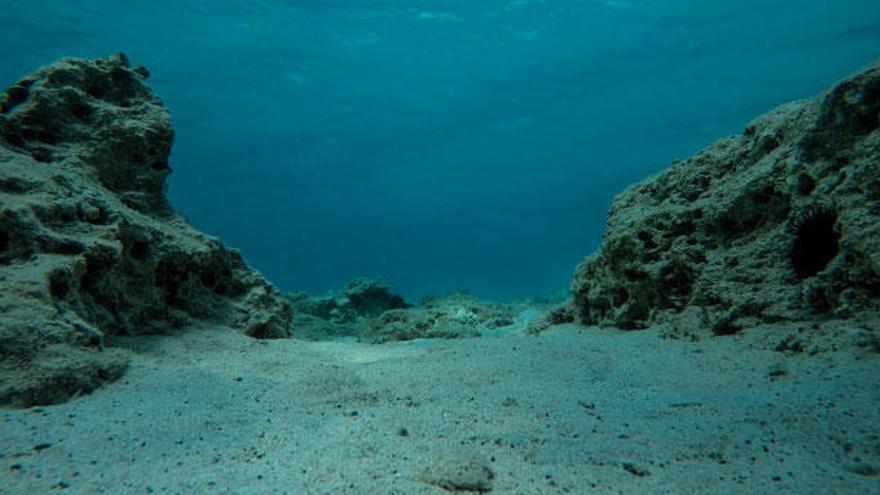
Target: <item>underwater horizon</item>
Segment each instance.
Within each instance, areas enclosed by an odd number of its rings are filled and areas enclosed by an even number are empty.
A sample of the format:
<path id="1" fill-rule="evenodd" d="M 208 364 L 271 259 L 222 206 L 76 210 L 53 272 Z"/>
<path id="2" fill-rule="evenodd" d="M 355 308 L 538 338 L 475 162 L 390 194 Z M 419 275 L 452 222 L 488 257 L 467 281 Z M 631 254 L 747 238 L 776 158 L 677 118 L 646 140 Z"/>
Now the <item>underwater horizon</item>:
<path id="1" fill-rule="evenodd" d="M 326 292 L 360 276 L 380 277 L 409 299 L 461 289 L 493 300 L 543 296 L 567 291 L 575 264 L 599 245 L 610 199 L 634 182 L 659 171 L 724 135 L 740 133 L 751 119 L 789 100 L 809 97 L 876 58 L 880 37 L 880 2 L 859 0 L 758 2 L 618 1 L 342 1 L 42 1 L 6 1 L 0 15 L 0 40 L 4 49 L 0 80 L 3 86 L 63 56 L 91 58 L 122 52 L 151 72 L 149 83 L 171 111 L 175 132 L 169 195 L 172 205 L 196 226 L 241 251 L 248 262 L 284 291 Z"/>

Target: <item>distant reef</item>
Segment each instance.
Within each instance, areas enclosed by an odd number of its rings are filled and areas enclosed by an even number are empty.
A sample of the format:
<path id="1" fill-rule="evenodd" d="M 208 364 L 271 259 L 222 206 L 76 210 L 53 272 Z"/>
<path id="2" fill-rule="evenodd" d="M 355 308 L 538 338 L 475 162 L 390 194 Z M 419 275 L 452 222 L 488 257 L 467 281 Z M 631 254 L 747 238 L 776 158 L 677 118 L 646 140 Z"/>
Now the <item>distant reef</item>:
<path id="1" fill-rule="evenodd" d="M 192 227 L 168 206 L 164 190 L 173 135 L 169 113 L 145 83 L 147 70 L 131 67 L 125 55 L 119 56 L 91 61 L 68 58 L 43 68 L 8 88 L 0 99 L 0 343 L 0 403 L 24 405 L 58 403 L 121 376 L 127 364 L 124 352 L 104 347 L 104 336 L 165 333 L 195 319 L 215 321 L 257 338 L 288 337 L 291 308 L 288 301 L 258 273 L 247 266 L 238 253 Z"/>
<path id="2" fill-rule="evenodd" d="M 503 327 L 510 331 L 517 322 L 523 331 L 526 323 L 519 318 L 526 310 L 549 307 L 547 302 L 529 301 L 505 303 L 494 303 L 483 301 L 465 293 L 452 293 L 441 296 L 428 296 L 416 305 L 408 303 L 400 296 L 392 293 L 385 282 L 369 278 L 359 278 L 350 282 L 341 290 L 315 297 L 299 291 L 288 295 L 295 310 L 292 328 L 292 337 L 308 340 L 333 340 L 343 338 L 355 338 L 359 341 L 376 344 L 425 338 L 457 338 L 478 337 Z"/>
<path id="3" fill-rule="evenodd" d="M 602 246 L 577 267 L 571 286 L 577 313 L 583 323 L 634 329 L 667 324 L 671 336 L 686 336 L 690 333 L 731 334 L 758 325 L 795 321 L 864 320 L 876 330 L 880 305 L 880 82 L 880 61 L 862 71 L 840 82 L 815 99 L 785 104 L 749 124 L 742 134 L 719 140 L 687 160 L 675 162 L 670 168 L 625 190 L 612 201 Z"/>

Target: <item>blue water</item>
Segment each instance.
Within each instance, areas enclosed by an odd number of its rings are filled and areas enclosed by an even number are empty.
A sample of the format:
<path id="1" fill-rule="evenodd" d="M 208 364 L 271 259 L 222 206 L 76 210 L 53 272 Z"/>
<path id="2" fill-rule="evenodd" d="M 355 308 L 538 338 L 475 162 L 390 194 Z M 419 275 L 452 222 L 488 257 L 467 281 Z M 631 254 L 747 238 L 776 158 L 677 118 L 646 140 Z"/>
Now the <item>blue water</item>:
<path id="1" fill-rule="evenodd" d="M 26 0 L 0 0 L 0 83 L 4 85 L 61 56 L 95 57 L 122 51 L 152 71 L 151 83 L 172 111 L 177 134 L 169 194 L 173 204 L 198 227 L 241 249 L 246 259 L 282 288 L 322 292 L 360 275 L 381 276 L 409 298 L 460 288 L 490 298 L 528 297 L 565 290 L 574 265 L 599 244 L 608 202 L 617 191 L 722 136 L 740 131 L 750 119 L 787 100 L 809 96 L 880 55 L 880 2 L 873 0 L 805 1 L 553 0 L 209 0 Z"/>

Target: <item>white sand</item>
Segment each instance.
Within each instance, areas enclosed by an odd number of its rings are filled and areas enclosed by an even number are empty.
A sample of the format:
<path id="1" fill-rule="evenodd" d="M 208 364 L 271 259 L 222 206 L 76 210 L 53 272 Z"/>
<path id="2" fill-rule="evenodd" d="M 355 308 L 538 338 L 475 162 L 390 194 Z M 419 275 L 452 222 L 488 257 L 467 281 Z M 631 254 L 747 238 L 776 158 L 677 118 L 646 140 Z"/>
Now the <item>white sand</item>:
<path id="1" fill-rule="evenodd" d="M 454 341 L 422 341 L 376 346 L 353 343 L 308 343 L 292 340 L 256 341 L 223 329 L 195 329 L 177 336 L 122 340 L 136 353 L 124 380 L 64 405 L 0 412 L 0 494 L 76 493 L 345 494 L 444 494 L 448 489 L 491 488 L 497 494 L 606 493 L 640 494 L 880 493 L 880 354 L 846 352 L 786 357 L 777 352 L 745 350 L 741 337 L 718 338 L 696 343 L 661 340 L 651 331 L 626 333 L 569 326 L 535 337 L 511 336 Z"/>

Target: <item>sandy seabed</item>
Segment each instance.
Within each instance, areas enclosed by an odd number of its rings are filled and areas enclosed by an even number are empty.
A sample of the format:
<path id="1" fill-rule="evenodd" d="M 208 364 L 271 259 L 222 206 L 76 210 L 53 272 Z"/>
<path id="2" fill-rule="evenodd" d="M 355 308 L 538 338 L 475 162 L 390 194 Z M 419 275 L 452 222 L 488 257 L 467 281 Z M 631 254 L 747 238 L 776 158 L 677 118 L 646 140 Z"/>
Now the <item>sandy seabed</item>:
<path id="1" fill-rule="evenodd" d="M 880 493 L 880 355 L 875 353 L 831 352 L 813 356 L 754 350 L 746 335 L 691 342 L 663 340 L 654 331 L 624 332 L 570 325 L 555 328 L 537 337 L 514 335 L 458 340 L 426 340 L 380 345 L 349 342 L 258 341 L 225 329 L 197 327 L 173 336 L 117 339 L 134 353 L 130 370 L 122 380 L 62 405 L 0 412 L 0 493 L 9 494 L 202 494 L 438 494 L 451 493 L 548 494 Z"/>

